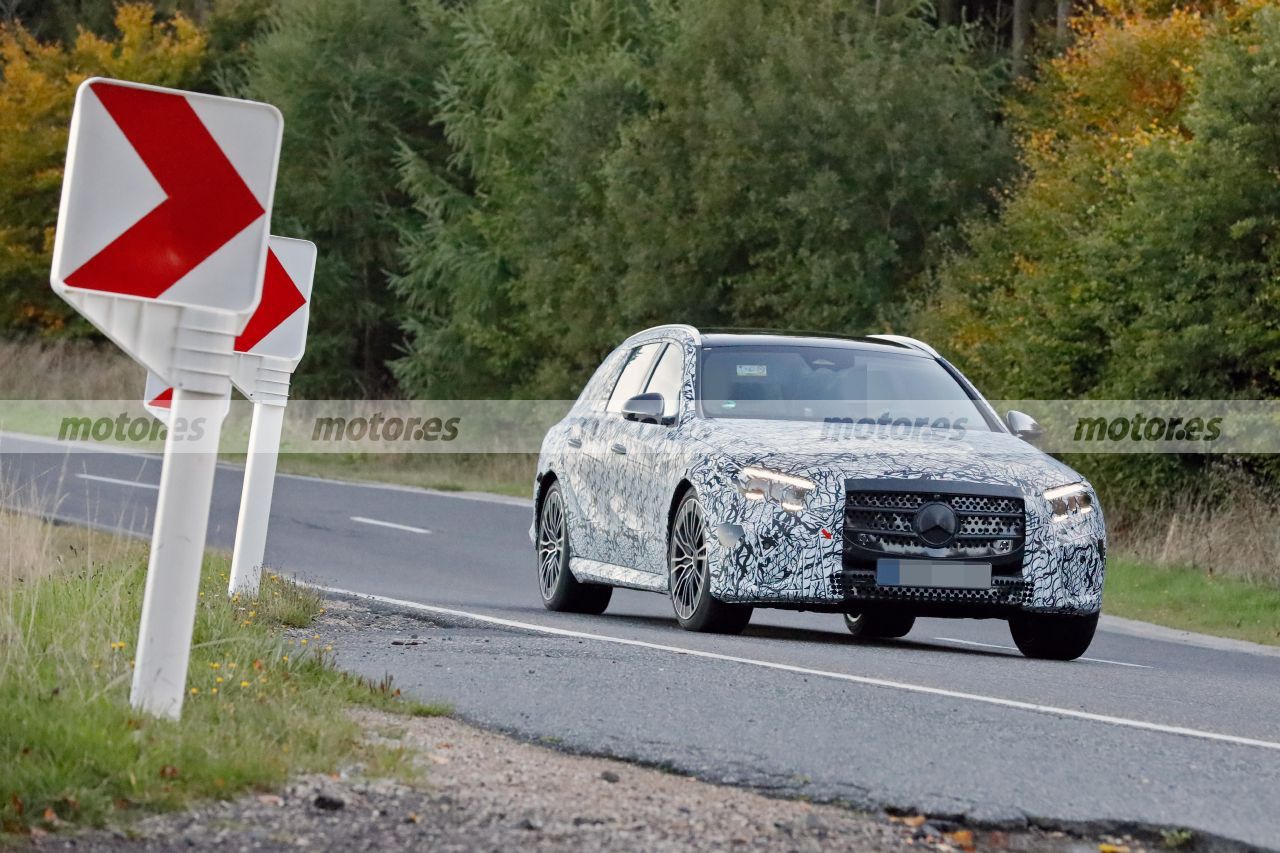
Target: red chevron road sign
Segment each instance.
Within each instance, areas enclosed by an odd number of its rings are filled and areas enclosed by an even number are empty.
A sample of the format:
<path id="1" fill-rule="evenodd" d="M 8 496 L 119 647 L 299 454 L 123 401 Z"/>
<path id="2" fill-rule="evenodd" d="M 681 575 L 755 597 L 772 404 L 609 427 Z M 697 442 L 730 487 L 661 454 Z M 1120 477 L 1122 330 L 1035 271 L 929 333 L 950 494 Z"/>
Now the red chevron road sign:
<path id="1" fill-rule="evenodd" d="M 282 122 L 278 111 L 268 105 L 96 78 L 80 86 L 73 116 L 51 279 L 60 293 L 88 292 L 227 311 L 247 316 L 256 304 L 263 272 Z"/>
<path id="2" fill-rule="evenodd" d="M 296 360 L 302 356 L 307 330 L 309 301 L 316 256 L 316 247 L 308 241 L 272 236 L 269 243 L 261 300 L 235 344 L 236 352 Z"/>

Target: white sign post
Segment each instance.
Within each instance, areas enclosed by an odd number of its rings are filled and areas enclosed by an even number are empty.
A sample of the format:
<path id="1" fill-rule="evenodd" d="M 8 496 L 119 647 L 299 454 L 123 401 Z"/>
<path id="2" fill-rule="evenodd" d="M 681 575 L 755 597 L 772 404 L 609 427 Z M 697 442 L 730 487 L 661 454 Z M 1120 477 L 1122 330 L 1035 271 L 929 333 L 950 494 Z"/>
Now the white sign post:
<path id="1" fill-rule="evenodd" d="M 251 321 L 236 342 L 237 357 L 231 380 L 254 405 L 228 594 L 258 595 L 284 417 L 290 380 L 304 352 L 317 248 L 311 242 L 272 236 L 262 300 Z"/>
<path id="2" fill-rule="evenodd" d="M 155 418 L 167 427 L 171 426 L 171 409 L 174 389 L 153 372 L 148 371 L 145 386 L 143 400 L 144 408 Z M 230 409 L 230 393 L 223 398 L 221 407 L 213 414 L 220 421 L 224 420 Z"/>
<path id="3" fill-rule="evenodd" d="M 159 716 L 178 718 L 183 700 L 224 401 L 233 367 L 234 342 L 259 302 L 283 121 L 278 111 L 269 105 L 110 80 L 88 79 L 79 88 L 73 113 L 51 273 L 53 289 L 125 351 L 174 388 L 130 698 L 134 708 Z"/>
<path id="4" fill-rule="evenodd" d="M 232 381 L 252 402 L 254 407 L 228 593 L 258 596 L 278 457 L 290 379 L 304 351 L 316 254 L 315 245 L 307 241 L 271 236 L 262 299 L 244 331 L 236 340 L 237 353 Z M 157 375 L 149 373 L 143 403 L 152 415 L 168 425 L 172 391 Z"/>

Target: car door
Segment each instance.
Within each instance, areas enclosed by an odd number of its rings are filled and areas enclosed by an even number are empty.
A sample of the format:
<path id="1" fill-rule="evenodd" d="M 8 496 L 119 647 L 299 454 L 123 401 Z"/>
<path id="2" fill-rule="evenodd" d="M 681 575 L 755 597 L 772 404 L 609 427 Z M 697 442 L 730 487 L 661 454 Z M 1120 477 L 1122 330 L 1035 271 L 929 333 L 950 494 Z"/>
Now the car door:
<path id="1" fill-rule="evenodd" d="M 631 422 L 624 419 L 621 410 L 626 400 L 641 393 L 648 381 L 656 358 L 665 345 L 661 340 L 635 346 L 628 354 L 623 367 L 594 429 L 583 434 L 582 456 L 587 487 L 593 492 L 591 517 L 593 546 L 589 558 L 634 568 L 637 557 L 634 540 L 627 533 L 632 529 L 625 517 L 634 499 L 632 481 L 626 458 Z"/>
<path id="2" fill-rule="evenodd" d="M 569 518 L 570 538 L 575 556 L 599 560 L 603 549 L 597 533 L 603 497 L 598 481 L 597 466 L 589 451 L 604 412 L 606 402 L 618 379 L 624 360 L 624 353 L 618 349 L 606 359 L 584 389 L 571 411 L 558 428 L 563 431 L 563 446 L 559 457 L 554 463 L 556 471 L 563 481 Z"/>
<path id="3" fill-rule="evenodd" d="M 684 349 L 678 342 L 667 342 L 659 352 L 643 389 L 643 393 L 658 393 L 663 396 L 664 406 L 663 417 L 657 421 L 643 421 L 624 418 L 616 427 L 610 451 L 618 456 L 626 487 L 623 491 L 625 499 L 618 512 L 622 527 L 620 534 L 629 557 L 629 565 L 641 571 L 663 573 L 666 567 L 665 551 L 666 513 L 674 483 L 671 474 L 672 465 L 679 459 L 673 439 L 678 423 L 684 367 Z"/>

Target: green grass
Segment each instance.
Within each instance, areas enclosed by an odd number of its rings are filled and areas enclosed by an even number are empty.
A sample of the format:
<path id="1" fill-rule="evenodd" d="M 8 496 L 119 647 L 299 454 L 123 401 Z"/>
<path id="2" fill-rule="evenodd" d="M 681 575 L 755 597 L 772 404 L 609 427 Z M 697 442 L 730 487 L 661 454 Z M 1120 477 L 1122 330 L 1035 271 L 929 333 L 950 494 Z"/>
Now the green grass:
<path id="1" fill-rule="evenodd" d="M 190 688 L 181 722 L 159 721 L 132 711 L 127 700 L 146 564 L 144 548 L 133 546 L 98 549 L 117 552 L 102 564 L 84 558 L 83 531 L 54 532 L 38 556 L 62 563 L 50 571 L 0 577 L 0 826 L 6 833 L 118 822 L 140 812 L 178 808 L 196 798 L 226 797 L 248 789 L 268 789 L 298 772 L 327 772 L 357 762 L 373 773 L 403 775 L 412 763 L 403 751 L 366 744 L 346 711 L 355 703 L 418 715 L 445 713 L 448 709 L 408 702 L 386 681 L 372 684 L 341 673 L 332 666 L 329 652 L 306 630 L 324 606 L 318 595 L 268 574 L 258 600 L 228 601 L 225 595 L 227 560 L 216 556 L 206 559 L 188 682 Z"/>
<path id="2" fill-rule="evenodd" d="M 1153 566 L 1117 557 L 1108 563 L 1104 596 L 1104 613 L 1151 622 L 1175 628 L 1280 646 L 1280 588 L 1188 568 Z"/>

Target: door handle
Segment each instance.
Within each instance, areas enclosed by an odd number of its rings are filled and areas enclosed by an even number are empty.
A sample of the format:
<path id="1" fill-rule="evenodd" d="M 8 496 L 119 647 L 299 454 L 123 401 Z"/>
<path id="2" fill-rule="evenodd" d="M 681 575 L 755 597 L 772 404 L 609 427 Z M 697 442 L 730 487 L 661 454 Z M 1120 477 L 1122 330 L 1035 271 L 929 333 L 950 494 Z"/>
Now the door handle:
<path id="1" fill-rule="evenodd" d="M 611 444 L 610 449 L 613 453 L 622 455 L 626 455 L 627 451 L 626 446 L 616 442 Z"/>
<path id="2" fill-rule="evenodd" d="M 569 447 L 576 448 L 581 448 L 583 443 L 581 438 L 572 436 L 567 438 L 566 442 Z"/>

